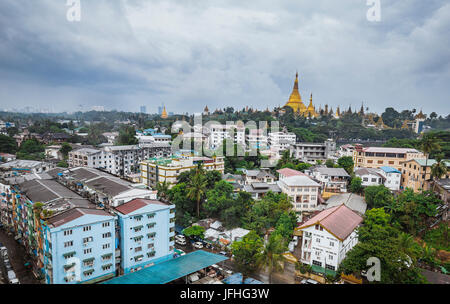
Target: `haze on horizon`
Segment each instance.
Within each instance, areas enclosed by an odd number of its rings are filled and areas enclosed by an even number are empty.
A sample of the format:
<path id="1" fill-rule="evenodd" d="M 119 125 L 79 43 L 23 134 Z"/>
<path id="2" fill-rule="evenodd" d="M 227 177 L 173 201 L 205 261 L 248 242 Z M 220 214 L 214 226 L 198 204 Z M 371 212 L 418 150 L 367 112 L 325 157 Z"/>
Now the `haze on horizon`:
<path id="1" fill-rule="evenodd" d="M 247 105 L 259 109 L 271 108 L 285 104 L 291 92 L 296 70 L 300 77 L 299 89 L 305 104 L 312 92 L 314 105 L 360 108 L 362 102 L 371 110 L 379 113 L 389 106 L 397 110 L 414 109 L 446 115 L 450 113 L 450 2 L 442 0 L 421 1 L 417 0 L 390 1 L 381 0 L 381 22 L 369 22 L 366 17 L 368 7 L 365 0 L 334 1 L 330 0 L 304 1 L 284 0 L 276 1 L 198 0 L 194 1 L 154 0 L 81 1 L 81 22 L 69 22 L 66 17 L 67 11 L 66 0 L 2 0 L 0 7 L 0 109 L 44 108 L 60 112 L 67 111 L 88 110 L 93 106 L 104 106 L 106 110 L 113 109 L 138 112 L 141 105 L 145 105 L 148 113 L 154 113 L 164 103 L 168 112 L 201 112 L 206 104 L 211 110 L 231 106 L 239 110 Z"/>

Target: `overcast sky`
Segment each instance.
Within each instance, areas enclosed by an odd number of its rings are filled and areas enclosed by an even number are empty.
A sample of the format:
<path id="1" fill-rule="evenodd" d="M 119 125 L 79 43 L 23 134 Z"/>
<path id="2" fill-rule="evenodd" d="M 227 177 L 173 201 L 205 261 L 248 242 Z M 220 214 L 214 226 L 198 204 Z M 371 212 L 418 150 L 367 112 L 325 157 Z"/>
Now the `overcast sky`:
<path id="1" fill-rule="evenodd" d="M 207 104 L 211 111 L 218 107 L 232 106 L 240 109 L 247 105 L 261 109 L 284 105 L 290 94 L 297 69 L 300 77 L 300 92 L 306 104 L 312 92 L 314 104 L 359 108 L 362 101 L 371 111 L 381 112 L 390 105 L 399 110 L 414 108 L 445 115 L 450 113 L 450 2 L 445 0 L 381 0 L 381 22 L 368 22 L 366 0 L 276 0 L 145 0 L 81 0 L 81 22 L 67 21 L 66 0 L 0 0 L 0 109 L 22 108 L 26 106 L 45 108 L 57 111 L 89 110 L 91 106 L 99 105 L 109 109 L 137 111 L 142 104 L 153 114 L 163 102 L 170 112 L 200 112 Z"/>

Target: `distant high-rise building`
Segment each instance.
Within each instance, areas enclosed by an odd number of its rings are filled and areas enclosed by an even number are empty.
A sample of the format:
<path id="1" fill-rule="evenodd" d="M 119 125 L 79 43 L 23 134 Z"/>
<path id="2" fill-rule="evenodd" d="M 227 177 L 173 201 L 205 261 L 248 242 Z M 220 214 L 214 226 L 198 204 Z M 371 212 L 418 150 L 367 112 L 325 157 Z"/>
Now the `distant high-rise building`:
<path id="1" fill-rule="evenodd" d="M 159 106 L 158 109 L 158 115 L 162 115 L 163 110 L 163 106 Z"/>
<path id="2" fill-rule="evenodd" d="M 147 112 L 146 107 L 147 106 L 140 106 L 140 113 L 146 113 Z"/>

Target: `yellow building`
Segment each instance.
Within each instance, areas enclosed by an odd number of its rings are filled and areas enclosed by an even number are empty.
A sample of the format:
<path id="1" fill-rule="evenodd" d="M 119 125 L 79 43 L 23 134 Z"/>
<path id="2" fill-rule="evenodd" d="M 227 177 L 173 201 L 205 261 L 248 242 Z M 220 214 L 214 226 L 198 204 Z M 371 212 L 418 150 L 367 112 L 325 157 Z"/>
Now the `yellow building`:
<path id="1" fill-rule="evenodd" d="M 428 161 L 424 158 L 420 159 L 412 159 L 401 163 L 402 167 L 401 171 L 402 173 L 401 185 L 403 189 L 410 188 L 417 192 L 421 191 L 421 189 L 428 190 L 429 184 L 425 182 L 431 179 L 431 166 L 437 162 L 433 159 L 428 159 Z M 449 178 L 450 170 L 446 174 L 447 175 L 441 178 Z M 450 169 L 450 161 L 446 162 L 448 168 Z"/>
<path id="2" fill-rule="evenodd" d="M 301 96 L 299 92 L 298 85 L 298 73 L 296 73 L 296 78 L 294 84 L 293 90 L 288 101 L 285 106 L 288 106 L 292 108 L 294 112 L 295 113 L 304 117 L 317 117 L 320 115 L 316 112 L 315 108 L 312 103 L 312 95 L 311 93 L 310 103 L 308 107 L 307 107 L 303 104 Z"/>
<path id="3" fill-rule="evenodd" d="M 214 157 L 210 158 L 206 157 L 201 157 L 181 156 L 179 157 L 163 158 L 146 160 L 140 163 L 141 178 L 142 182 L 152 188 L 156 187 L 158 183 L 166 182 L 170 188 L 177 183 L 178 176 L 183 172 L 197 168 L 198 164 L 201 163 L 206 171 L 216 170 L 223 174 L 224 172 L 224 157 Z"/>
<path id="4" fill-rule="evenodd" d="M 374 147 L 368 147 L 364 148 L 360 145 L 356 145 L 355 149 L 353 153 L 353 160 L 356 167 L 375 168 L 379 168 L 384 166 L 388 166 L 396 169 L 400 171 L 402 170 L 402 162 L 407 161 L 412 159 L 416 159 L 425 158 L 424 154 L 416 149 L 404 148 L 396 148 Z"/>

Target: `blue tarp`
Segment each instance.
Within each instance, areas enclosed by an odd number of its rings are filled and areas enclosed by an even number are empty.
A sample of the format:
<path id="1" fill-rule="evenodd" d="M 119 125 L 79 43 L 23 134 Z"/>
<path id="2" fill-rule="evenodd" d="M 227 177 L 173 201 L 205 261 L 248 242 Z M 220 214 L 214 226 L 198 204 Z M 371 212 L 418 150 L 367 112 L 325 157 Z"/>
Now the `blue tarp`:
<path id="1" fill-rule="evenodd" d="M 228 284 L 242 284 L 243 280 L 243 276 L 242 273 L 236 273 L 228 277 L 223 280 L 223 283 Z"/>
<path id="2" fill-rule="evenodd" d="M 197 250 L 180 257 L 156 264 L 156 265 L 106 281 L 102 284 L 164 284 L 186 276 L 207 267 L 221 262 L 228 259 L 228 258 L 221 255 L 215 254 L 201 250 Z"/>
<path id="3" fill-rule="evenodd" d="M 244 284 L 264 284 L 264 283 L 258 280 L 252 278 L 248 278 L 244 280 Z"/>

